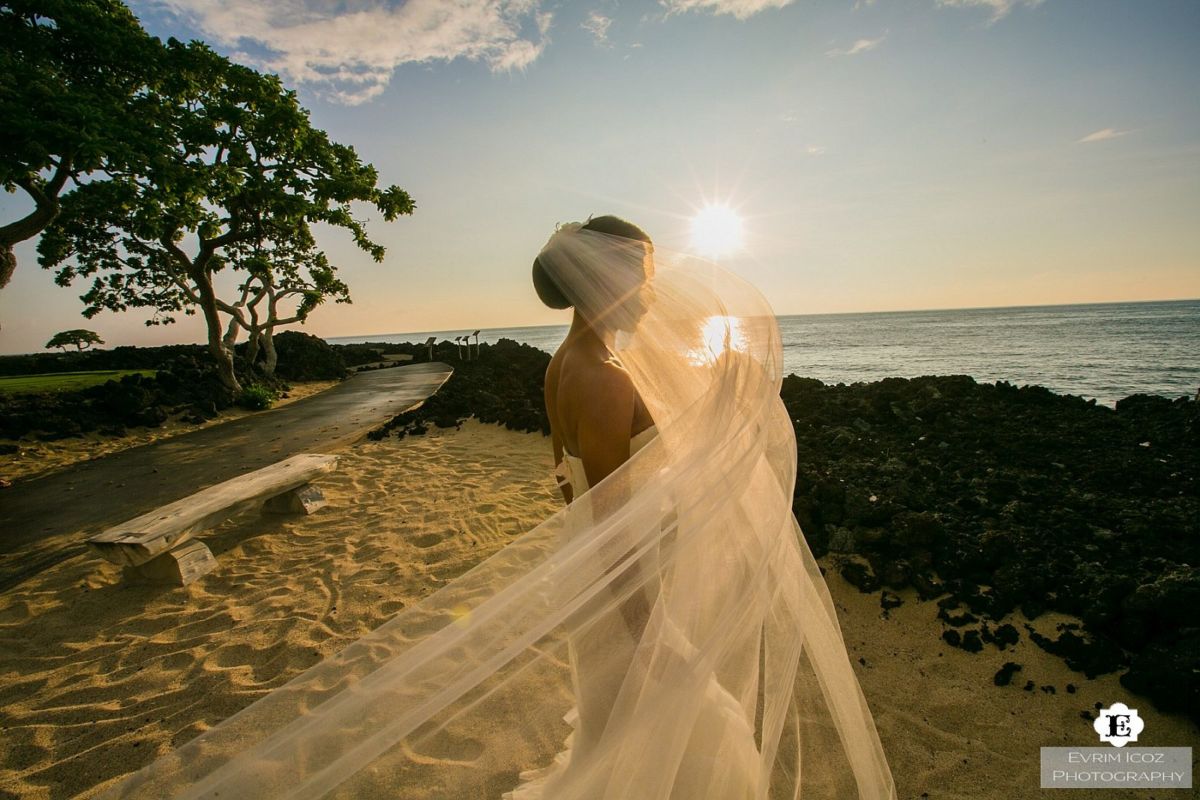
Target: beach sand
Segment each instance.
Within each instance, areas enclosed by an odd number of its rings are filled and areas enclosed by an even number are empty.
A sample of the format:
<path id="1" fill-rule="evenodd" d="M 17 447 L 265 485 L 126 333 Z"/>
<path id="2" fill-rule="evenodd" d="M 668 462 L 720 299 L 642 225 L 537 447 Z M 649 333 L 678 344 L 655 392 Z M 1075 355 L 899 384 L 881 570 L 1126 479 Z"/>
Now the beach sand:
<path id="1" fill-rule="evenodd" d="M 308 518 L 241 516 L 203 536 L 219 561 L 218 569 L 185 588 L 154 587 L 123 582 L 118 567 L 86 555 L 66 560 L 0 596 L 0 797 L 45 798 L 89 797 L 228 716 L 389 619 L 549 516 L 558 506 L 549 439 L 468 420 L 460 430 L 431 428 L 426 436 L 360 443 L 343 452 L 339 470 L 319 481 L 330 505 Z M 1084 711 L 1121 700 L 1138 709 L 1147 724 L 1138 745 L 1200 745 L 1196 728 L 1181 716 L 1165 715 L 1120 687 L 1115 674 L 1089 681 L 1027 640 L 1021 615 L 1009 619 L 1023 635 L 1018 644 L 1002 652 L 990 644 L 978 655 L 944 645 L 935 601 L 920 602 L 912 590 L 900 591 L 904 604 L 883 614 L 878 593 L 861 594 L 829 568 L 826 577 L 837 608 L 849 654 L 874 716 L 901 798 L 1038 798 L 1039 746 L 1099 745 Z M 541 757 L 505 739 L 501 721 L 487 729 L 447 731 L 418 756 L 427 769 L 462 767 L 498 751 L 514 767 L 482 783 L 494 797 L 514 784 L 516 769 L 542 766 Z M 407 783 L 377 796 L 441 799 L 435 784 Z M 548 664 L 544 694 L 567 700 L 564 663 Z M 1183 792 L 1131 791 L 1091 792 L 1094 797 L 1149 799 Z M 1023 665 L 1009 686 L 994 686 L 993 673 L 1010 659 Z M 1046 614 L 1031 624 L 1048 636 L 1063 616 Z M 1026 680 L 1055 687 L 1056 693 L 1022 690 Z M 553 753 L 557 740 L 541 744 Z"/>
<path id="2" fill-rule="evenodd" d="M 257 412 L 234 406 L 220 411 L 216 417 L 199 424 L 185 422 L 177 415 L 156 428 L 136 427 L 128 429 L 127 434 L 115 437 L 92 433 L 45 443 L 30 437 L 15 441 L 0 438 L 0 443 L 19 445 L 21 449 L 15 454 L 4 456 L 0 464 L 0 476 L 14 482 L 53 472 L 75 463 L 96 458 L 126 449 L 237 419 Z M 339 380 L 293 382 L 286 396 L 278 399 L 272 407 L 277 408 L 336 386 Z"/>

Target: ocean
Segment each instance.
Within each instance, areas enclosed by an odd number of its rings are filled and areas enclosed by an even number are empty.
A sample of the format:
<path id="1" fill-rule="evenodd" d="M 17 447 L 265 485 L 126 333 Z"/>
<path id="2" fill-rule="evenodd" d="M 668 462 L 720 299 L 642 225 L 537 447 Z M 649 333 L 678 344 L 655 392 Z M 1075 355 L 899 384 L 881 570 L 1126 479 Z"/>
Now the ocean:
<path id="1" fill-rule="evenodd" d="M 1017 385 L 1038 384 L 1057 392 L 1075 394 L 1110 406 L 1123 397 L 1140 392 L 1166 396 L 1195 395 L 1200 385 L 1200 300 L 1163 301 L 893 312 L 790 315 L 778 317 L 784 349 L 784 371 L 830 383 L 844 383 L 926 375 L 967 374 L 982 382 L 1004 380 Z M 566 335 L 567 325 L 483 329 L 479 341 L 510 338 L 553 353 Z M 443 340 L 472 331 L 449 330 L 331 338 L 331 343 L 424 341 L 431 334 Z"/>

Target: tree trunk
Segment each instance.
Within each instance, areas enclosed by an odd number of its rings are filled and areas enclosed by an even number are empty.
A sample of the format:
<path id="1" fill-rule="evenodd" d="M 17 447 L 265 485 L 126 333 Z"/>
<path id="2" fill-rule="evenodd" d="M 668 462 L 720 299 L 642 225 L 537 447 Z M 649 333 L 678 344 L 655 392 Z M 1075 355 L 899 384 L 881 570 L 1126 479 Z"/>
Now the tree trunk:
<path id="1" fill-rule="evenodd" d="M 257 358 L 260 344 L 261 334 L 261 330 L 256 329 L 251 332 L 248 339 L 246 351 L 246 361 L 253 366 Z"/>
<path id="2" fill-rule="evenodd" d="M 232 353 L 234 350 L 238 334 L 239 327 L 237 317 L 231 317 L 223 339 L 223 346 Z"/>
<path id="3" fill-rule="evenodd" d="M 4 288 L 9 282 L 15 270 L 16 262 L 15 254 L 12 245 L 6 243 L 0 242 L 0 289 Z"/>
<path id="4" fill-rule="evenodd" d="M 269 327 L 263 330 L 262 336 L 263 346 L 265 356 L 264 369 L 265 376 L 273 376 L 277 365 L 277 354 L 273 342 L 273 329 Z"/>
<path id="5" fill-rule="evenodd" d="M 200 305 L 207 325 L 209 349 L 216 362 L 220 379 L 227 388 L 236 393 L 242 390 L 235 374 L 232 351 L 226 348 L 222 335 L 222 327 L 215 295 L 211 281 L 211 276 L 202 268 L 194 268 L 189 276 L 196 284 L 200 298 Z"/>

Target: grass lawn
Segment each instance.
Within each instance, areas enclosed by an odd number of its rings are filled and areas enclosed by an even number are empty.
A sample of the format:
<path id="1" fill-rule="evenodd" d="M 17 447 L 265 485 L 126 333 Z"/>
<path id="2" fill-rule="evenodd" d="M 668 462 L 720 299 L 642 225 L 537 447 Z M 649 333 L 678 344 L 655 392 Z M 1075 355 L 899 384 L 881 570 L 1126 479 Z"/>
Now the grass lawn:
<path id="1" fill-rule="evenodd" d="M 118 380 L 124 375 L 139 374 L 149 377 L 156 375 L 156 370 L 109 370 L 99 371 L 70 372 L 0 377 L 0 394 L 18 394 L 43 392 L 75 391 L 91 386 L 104 383 L 109 380 Z"/>

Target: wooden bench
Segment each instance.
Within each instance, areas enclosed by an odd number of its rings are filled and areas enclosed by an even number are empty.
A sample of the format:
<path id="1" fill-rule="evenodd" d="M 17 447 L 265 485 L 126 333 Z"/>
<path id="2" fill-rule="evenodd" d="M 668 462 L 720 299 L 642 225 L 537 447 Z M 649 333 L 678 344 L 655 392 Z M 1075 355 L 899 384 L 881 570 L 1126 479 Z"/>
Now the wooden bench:
<path id="1" fill-rule="evenodd" d="M 301 454 L 213 486 L 115 526 L 87 540 L 88 546 L 106 559 L 151 580 L 186 585 L 215 568 L 216 562 L 210 550 L 193 536 L 235 515 L 261 505 L 265 513 L 311 513 L 327 504 L 320 490 L 310 484 L 311 480 L 336 468 L 337 455 Z"/>

